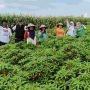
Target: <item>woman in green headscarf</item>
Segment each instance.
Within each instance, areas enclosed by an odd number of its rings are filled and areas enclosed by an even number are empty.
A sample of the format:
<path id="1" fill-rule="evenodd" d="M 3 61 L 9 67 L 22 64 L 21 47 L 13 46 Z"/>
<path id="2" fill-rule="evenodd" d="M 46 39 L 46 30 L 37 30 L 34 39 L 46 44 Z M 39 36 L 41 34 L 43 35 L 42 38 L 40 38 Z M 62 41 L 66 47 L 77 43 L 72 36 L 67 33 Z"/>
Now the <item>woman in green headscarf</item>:
<path id="1" fill-rule="evenodd" d="M 77 22 L 76 25 L 76 35 L 77 37 L 81 37 L 85 35 L 85 31 L 86 27 L 85 26 L 80 23 L 82 22 Z"/>

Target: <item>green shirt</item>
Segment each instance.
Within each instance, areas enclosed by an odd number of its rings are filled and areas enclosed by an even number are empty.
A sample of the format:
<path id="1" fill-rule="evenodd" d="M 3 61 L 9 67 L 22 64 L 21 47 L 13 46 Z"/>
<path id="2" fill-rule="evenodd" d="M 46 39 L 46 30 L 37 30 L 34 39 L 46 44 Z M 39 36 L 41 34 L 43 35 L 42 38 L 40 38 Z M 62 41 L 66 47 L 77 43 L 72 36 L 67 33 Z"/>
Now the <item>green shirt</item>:
<path id="1" fill-rule="evenodd" d="M 39 42 L 42 42 L 46 40 L 48 36 L 47 31 L 45 34 L 41 34 L 43 33 L 39 31 L 38 35 L 39 39 Z"/>
<path id="2" fill-rule="evenodd" d="M 4 29 L 2 28 L 4 27 L 0 26 L 0 30 Z"/>
<path id="3" fill-rule="evenodd" d="M 79 27 L 81 28 L 76 28 L 78 38 L 79 37 L 84 36 L 85 35 L 85 31 L 86 27 L 84 26 Z"/>

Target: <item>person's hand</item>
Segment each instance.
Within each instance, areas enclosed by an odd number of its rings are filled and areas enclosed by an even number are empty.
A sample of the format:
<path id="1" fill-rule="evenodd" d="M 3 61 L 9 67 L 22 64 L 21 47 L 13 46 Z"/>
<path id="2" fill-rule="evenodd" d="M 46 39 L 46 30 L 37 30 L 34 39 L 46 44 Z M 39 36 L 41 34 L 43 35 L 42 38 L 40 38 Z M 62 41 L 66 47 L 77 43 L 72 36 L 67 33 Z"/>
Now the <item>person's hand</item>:
<path id="1" fill-rule="evenodd" d="M 11 27 L 14 27 L 14 25 L 11 25 Z"/>

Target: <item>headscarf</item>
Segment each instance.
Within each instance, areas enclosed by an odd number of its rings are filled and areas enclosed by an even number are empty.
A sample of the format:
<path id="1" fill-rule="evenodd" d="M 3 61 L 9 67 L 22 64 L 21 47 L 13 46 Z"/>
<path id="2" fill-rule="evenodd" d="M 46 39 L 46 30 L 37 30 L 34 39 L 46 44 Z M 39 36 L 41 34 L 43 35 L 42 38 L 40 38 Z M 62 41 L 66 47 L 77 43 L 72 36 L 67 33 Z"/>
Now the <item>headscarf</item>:
<path id="1" fill-rule="evenodd" d="M 28 30 L 29 34 L 29 37 L 34 40 L 35 36 L 35 31 L 33 30 Z"/>

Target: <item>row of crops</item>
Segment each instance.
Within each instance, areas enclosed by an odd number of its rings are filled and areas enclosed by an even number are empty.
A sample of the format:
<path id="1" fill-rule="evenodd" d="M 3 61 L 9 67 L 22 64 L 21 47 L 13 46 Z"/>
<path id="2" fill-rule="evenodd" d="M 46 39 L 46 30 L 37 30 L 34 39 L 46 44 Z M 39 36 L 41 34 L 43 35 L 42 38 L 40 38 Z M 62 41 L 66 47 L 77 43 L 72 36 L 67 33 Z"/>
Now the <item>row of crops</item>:
<path id="1" fill-rule="evenodd" d="M 41 26 L 39 25 L 44 24 L 48 26 L 46 27 L 53 28 L 56 24 L 61 22 L 65 24 L 67 22 L 64 22 L 68 19 L 70 21 L 74 21 L 76 23 L 78 21 L 82 22 L 84 24 L 90 24 L 90 18 L 76 17 L 71 17 L 73 16 L 69 17 L 36 17 L 30 16 L 26 16 L 20 15 L 22 16 L 12 15 L 0 15 L 0 21 L 4 19 L 8 20 L 9 24 L 17 23 L 20 22 L 25 24 L 30 23 L 30 22 L 35 24 L 37 26 Z"/>
<path id="2" fill-rule="evenodd" d="M 27 45 L 26 42 L 22 42 L 17 44 L 11 44 L 0 47 L 0 90 L 90 90 L 90 26 L 87 26 L 86 34 L 84 37 L 78 38 L 67 37 L 61 38 L 57 38 L 54 36 L 53 29 L 48 29 L 49 37 L 47 41 L 47 42 L 42 43 L 42 45 L 34 46 L 30 44 L 31 45 Z M 56 21 L 54 17 L 53 20 L 55 20 Z M 14 20 L 16 18 L 15 16 Z M 11 21 L 11 16 L 10 19 Z M 21 16 L 20 19 L 22 18 Z"/>

